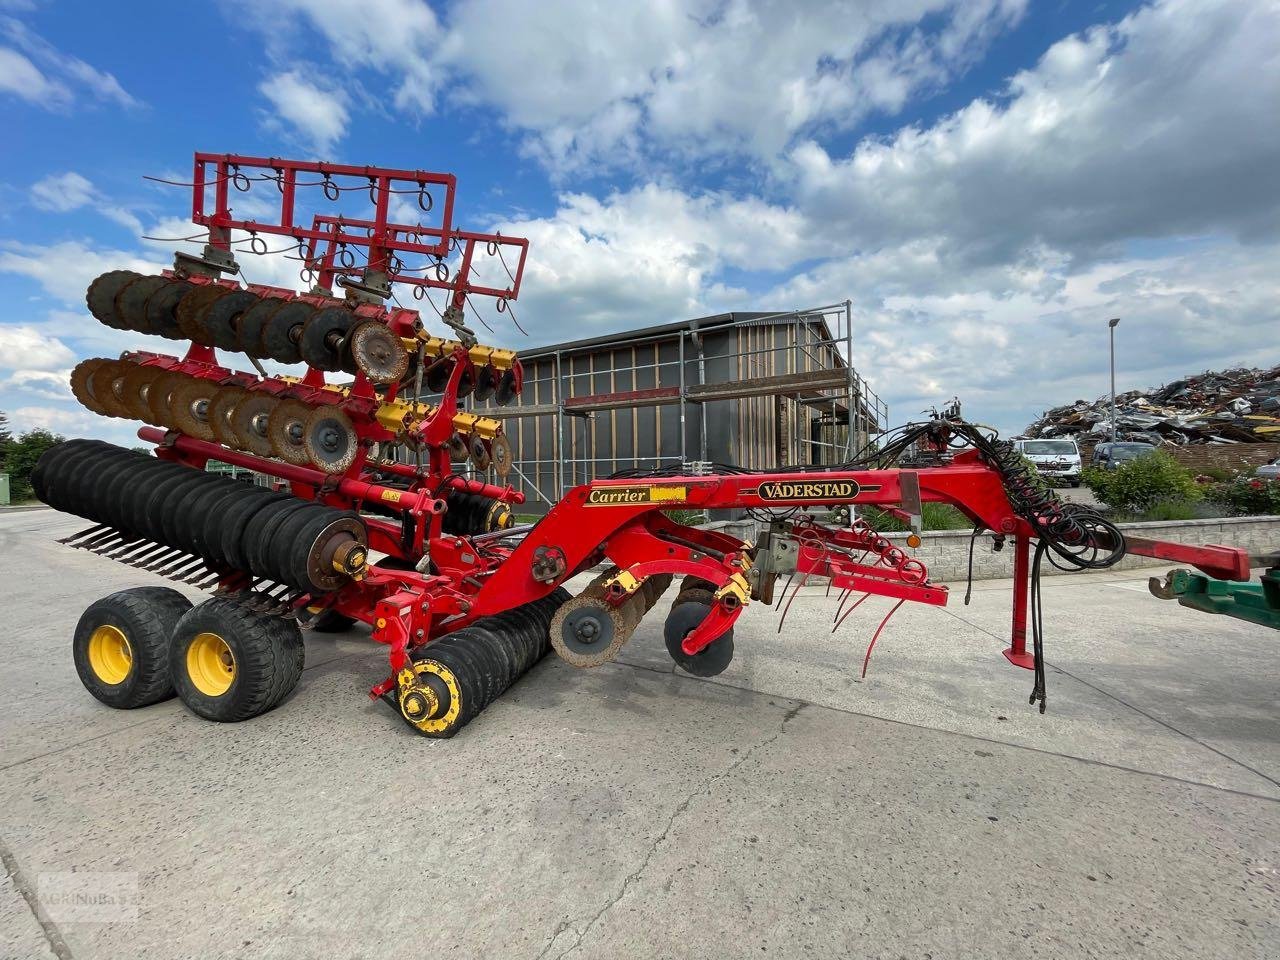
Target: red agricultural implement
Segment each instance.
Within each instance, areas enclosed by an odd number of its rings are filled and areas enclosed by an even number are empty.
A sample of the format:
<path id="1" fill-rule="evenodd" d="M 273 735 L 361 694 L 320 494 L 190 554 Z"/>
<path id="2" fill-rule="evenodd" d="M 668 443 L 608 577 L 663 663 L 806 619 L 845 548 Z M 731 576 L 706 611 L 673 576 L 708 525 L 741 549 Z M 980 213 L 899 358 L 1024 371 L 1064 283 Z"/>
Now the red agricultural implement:
<path id="1" fill-rule="evenodd" d="M 1247 557 L 1239 550 L 1134 540 L 1088 508 L 1058 502 L 1005 442 L 951 413 L 897 430 L 841 465 L 752 471 L 721 464 L 636 471 L 574 487 L 536 525 L 514 526 L 511 508 L 524 498 L 504 481 L 514 458 L 499 421 L 461 409 L 468 395 L 506 405 L 522 391 L 523 374 L 515 353 L 480 344 L 464 320 L 483 296 L 507 316 L 519 294 L 528 242 L 455 228 L 452 175 L 197 153 L 193 181 L 193 221 L 208 231 L 202 254 L 177 253 L 173 268 L 156 277 L 115 270 L 96 279 L 86 294 L 90 312 L 110 326 L 187 342 L 181 356 L 139 351 L 81 363 L 71 375 L 74 395 L 98 414 L 142 421 L 156 457 L 94 441 L 71 440 L 45 454 L 32 478 L 42 500 L 94 523 L 65 542 L 214 593 L 194 608 L 177 590 L 148 587 L 116 593 L 88 607 L 73 638 L 76 667 L 89 692 L 114 707 L 138 707 L 177 694 L 196 714 L 222 722 L 249 718 L 277 706 L 298 681 L 304 653 L 299 625 L 336 630 L 361 620 L 388 649 L 389 674 L 370 689 L 416 729 L 431 736 L 453 735 L 552 648 L 573 666 L 592 667 L 611 661 L 676 577 L 681 581 L 663 626 L 667 650 L 681 669 L 704 677 L 722 672 L 733 657 L 733 624 L 753 602 L 788 609 L 808 580 L 818 577 L 840 590 L 837 626 L 869 595 L 942 606 L 950 596 L 919 561 L 849 514 L 856 505 L 875 505 L 917 526 L 924 502 L 948 502 L 1013 549 L 1015 573 L 1009 661 L 1037 672 L 1032 700 L 1045 707 L 1038 588 L 1041 561 L 1090 570 L 1108 566 L 1128 552 L 1191 564 L 1213 578 L 1248 579 Z M 239 283 L 235 252 L 269 252 L 264 236 L 284 238 L 309 290 Z M 756 543 L 676 522 L 671 510 L 743 508 L 767 524 Z M 385 305 L 397 285 L 424 300 L 441 290 L 448 337 L 430 333 L 417 310 Z M 301 211 L 306 190 L 333 204 L 353 194 L 366 208 L 358 218 Z M 255 189 L 270 194 L 274 217 L 235 217 L 230 200 Z M 205 471 L 212 460 L 274 478 L 274 488 L 253 486 Z M 565 581 L 590 570 L 598 574 L 576 598 L 564 590 Z M 301 378 L 266 371 L 263 360 L 308 367 Z M 253 372 L 226 367 L 218 351 L 245 353 Z M 408 207 L 431 222 L 394 223 L 391 211 Z"/>

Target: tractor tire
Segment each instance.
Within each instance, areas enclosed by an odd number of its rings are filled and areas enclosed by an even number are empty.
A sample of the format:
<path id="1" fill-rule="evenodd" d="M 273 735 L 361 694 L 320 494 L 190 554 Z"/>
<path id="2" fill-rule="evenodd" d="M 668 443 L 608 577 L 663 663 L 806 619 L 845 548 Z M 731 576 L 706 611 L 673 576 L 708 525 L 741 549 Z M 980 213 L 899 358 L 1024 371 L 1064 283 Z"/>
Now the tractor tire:
<path id="1" fill-rule="evenodd" d="M 79 619 L 73 639 L 73 658 L 77 672 L 85 688 L 102 703 L 118 709 L 131 709 L 150 705 L 174 697 L 169 667 L 169 642 L 175 626 L 191 607 L 191 601 L 175 590 L 164 587 L 141 587 L 114 593 L 91 604 Z"/>
<path id="2" fill-rule="evenodd" d="M 261 615 L 228 598 L 213 598 L 189 610 L 176 625 L 169 648 L 170 669 L 177 694 L 190 711 L 204 718 L 220 722 L 238 722 L 256 717 L 277 707 L 296 686 L 304 665 L 304 646 L 300 631 L 294 622 Z"/>

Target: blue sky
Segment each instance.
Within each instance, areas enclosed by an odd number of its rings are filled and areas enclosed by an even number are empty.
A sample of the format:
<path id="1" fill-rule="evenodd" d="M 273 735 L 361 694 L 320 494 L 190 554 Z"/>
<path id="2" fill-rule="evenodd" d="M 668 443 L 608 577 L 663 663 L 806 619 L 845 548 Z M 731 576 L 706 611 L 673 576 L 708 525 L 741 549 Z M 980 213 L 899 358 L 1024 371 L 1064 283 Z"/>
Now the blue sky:
<path id="1" fill-rule="evenodd" d="M 533 241 L 525 290 L 517 307 L 529 338 L 502 322 L 494 339 L 517 348 L 731 309 L 789 309 L 853 299 L 857 364 L 900 421 L 958 394 L 970 416 L 1015 432 L 1042 408 L 1106 390 L 1106 318 L 1118 315 L 1120 383 L 1140 387 L 1209 367 L 1280 362 L 1275 330 L 1280 314 L 1280 11 L 1268 0 L 1089 3 L 971 0 L 634 3 L 496 0 L 296 0 L 178 4 L 0 0 L 0 403 L 15 425 L 127 439 L 130 429 L 78 410 L 64 384 L 75 360 L 144 345 L 98 324 L 83 311 L 83 290 L 93 275 L 118 266 L 165 266 L 172 250 L 139 235 L 181 236 L 186 193 L 144 181 L 144 175 L 187 175 L 194 149 L 440 169 L 458 174 L 460 222 L 525 235 Z M 244 258 L 249 277 L 290 281 L 291 265 Z"/>

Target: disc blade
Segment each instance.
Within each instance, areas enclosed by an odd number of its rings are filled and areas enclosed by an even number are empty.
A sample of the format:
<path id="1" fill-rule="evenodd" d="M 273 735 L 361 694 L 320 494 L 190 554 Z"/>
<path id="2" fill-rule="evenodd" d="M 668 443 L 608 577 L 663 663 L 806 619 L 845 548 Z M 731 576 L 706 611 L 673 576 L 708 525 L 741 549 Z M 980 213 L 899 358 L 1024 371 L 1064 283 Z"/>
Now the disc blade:
<path id="1" fill-rule="evenodd" d="M 216 442 L 233 449 L 240 448 L 239 440 L 232 426 L 232 415 L 236 406 L 249 392 L 243 388 L 236 386 L 227 386 L 216 391 L 209 406 L 208 420 Z"/>
<path id="2" fill-rule="evenodd" d="M 214 433 L 209 421 L 209 410 L 214 395 L 219 388 L 214 382 L 197 377 L 188 377 L 186 382 L 174 389 L 170 396 L 169 406 L 170 420 L 174 428 L 188 436 L 207 441 L 214 441 Z"/>
<path id="3" fill-rule="evenodd" d="M 398 382 L 407 372 L 409 364 L 409 355 L 400 339 L 384 324 L 368 320 L 356 327 L 350 338 L 350 345 L 357 369 L 372 382 L 378 384 L 389 384 Z"/>
<path id="4" fill-rule="evenodd" d="M 131 418 L 151 424 L 151 412 L 147 401 L 151 385 L 166 372 L 161 368 L 150 366 L 135 366 L 132 370 L 128 371 L 124 378 L 122 390 L 122 401 Z"/>
<path id="5" fill-rule="evenodd" d="M 514 459 L 512 447 L 505 434 L 500 433 L 490 441 L 490 455 L 492 465 L 497 476 L 506 477 L 510 472 Z"/>
<path id="6" fill-rule="evenodd" d="M 125 361 L 116 360 L 108 362 L 91 373 L 86 384 L 87 390 L 105 416 L 121 418 L 127 418 L 129 414 L 122 401 L 123 378 L 133 365 Z"/>
<path id="7" fill-rule="evenodd" d="M 150 416 L 150 422 L 168 429 L 173 429 L 170 407 L 173 392 L 187 381 L 186 375 L 171 371 L 163 374 L 148 389 L 147 403 Z"/>
<path id="8" fill-rule="evenodd" d="M 91 376 L 97 369 L 112 361 L 99 358 L 93 358 L 82 361 L 73 369 L 70 380 L 70 384 L 73 395 L 78 402 L 91 411 L 99 415 L 106 415 L 104 410 L 87 387 Z"/>
<path id="9" fill-rule="evenodd" d="M 310 460 L 305 443 L 305 427 L 312 408 L 298 400 L 280 400 L 269 416 L 267 430 L 274 454 L 289 463 L 300 466 L 310 465 Z"/>
<path id="10" fill-rule="evenodd" d="M 342 474 L 354 463 L 359 450 L 359 438 L 351 421 L 342 409 L 336 406 L 327 405 L 312 409 L 304 427 L 304 444 L 311 464 L 326 474 Z"/>
<path id="11" fill-rule="evenodd" d="M 478 436 L 472 436 L 469 443 L 469 451 L 471 461 L 479 471 L 487 470 L 491 462 L 491 458 L 488 446 L 484 440 Z"/>
<path id="12" fill-rule="evenodd" d="M 259 456 L 266 457 L 274 457 L 274 451 L 269 434 L 269 416 L 278 403 L 277 399 L 266 393 L 250 391 L 235 404 L 230 416 L 231 428 L 240 449 L 247 450 Z"/>

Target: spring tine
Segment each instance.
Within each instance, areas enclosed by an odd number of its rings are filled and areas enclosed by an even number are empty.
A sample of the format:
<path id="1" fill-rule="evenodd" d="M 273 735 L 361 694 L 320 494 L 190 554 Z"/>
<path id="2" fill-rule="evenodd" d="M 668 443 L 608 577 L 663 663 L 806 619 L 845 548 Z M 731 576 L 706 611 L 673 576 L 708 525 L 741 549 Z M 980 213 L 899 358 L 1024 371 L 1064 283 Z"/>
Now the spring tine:
<path id="1" fill-rule="evenodd" d="M 837 609 L 833 617 L 833 621 L 838 620 L 841 611 L 848 597 L 852 591 L 852 587 L 842 590 L 837 607 Z"/>
<path id="2" fill-rule="evenodd" d="M 775 608 L 780 607 L 788 589 L 790 588 L 795 578 L 795 572 L 792 572 L 787 582 L 779 595 L 775 604 Z"/>
<path id="3" fill-rule="evenodd" d="M 853 611 L 871 595 L 869 591 L 861 597 L 850 606 L 843 616 L 833 625 L 832 633 L 834 634 Z"/>
<path id="4" fill-rule="evenodd" d="M 175 550 L 175 554 L 168 560 L 154 568 L 155 572 L 162 576 L 169 577 L 180 569 L 184 569 L 191 563 L 191 557 L 185 550 Z"/>
<path id="5" fill-rule="evenodd" d="M 890 619 L 905 602 L 905 598 L 902 598 L 895 604 L 883 618 L 875 632 L 869 644 L 864 658 L 864 662 L 862 670 L 862 677 L 865 678 L 870 657 L 878 638 Z"/>
<path id="6" fill-rule="evenodd" d="M 60 544 L 67 545 L 73 544 L 74 542 L 97 534 L 108 529 L 109 525 L 105 524 L 100 524 L 77 532 L 56 542 Z"/>
<path id="7" fill-rule="evenodd" d="M 784 608 L 778 624 L 778 633 L 780 634 L 791 605 L 799 591 L 803 587 L 807 581 L 808 573 L 806 572 L 794 589 Z"/>
<path id="8" fill-rule="evenodd" d="M 121 534 L 119 537 L 85 548 L 99 555 L 106 555 L 123 546 L 126 546 L 133 542 L 127 535 Z"/>

